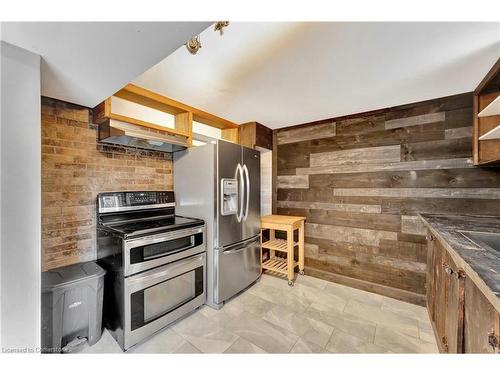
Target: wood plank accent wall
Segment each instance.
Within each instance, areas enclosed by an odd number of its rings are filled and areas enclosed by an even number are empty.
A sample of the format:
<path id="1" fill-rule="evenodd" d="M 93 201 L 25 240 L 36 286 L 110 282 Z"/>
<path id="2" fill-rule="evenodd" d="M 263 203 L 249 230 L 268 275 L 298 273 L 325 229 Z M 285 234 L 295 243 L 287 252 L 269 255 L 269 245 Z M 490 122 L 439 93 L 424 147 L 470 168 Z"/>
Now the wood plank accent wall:
<path id="1" fill-rule="evenodd" d="M 275 131 L 275 168 L 276 188 L 274 213 L 306 216 L 306 274 L 341 283 L 418 304 L 424 304 L 426 258 L 425 229 L 416 216 L 418 212 L 437 213 L 468 213 L 496 215 L 500 212 L 500 169 L 474 167 L 472 160 L 472 93 L 459 95 L 362 114 L 311 123 Z"/>
<path id="2" fill-rule="evenodd" d="M 173 189 L 171 154 L 101 144 L 97 143 L 97 127 L 89 122 L 90 109 L 46 98 L 42 98 L 42 113 L 41 117 L 42 143 L 42 269 L 46 270 L 70 264 L 96 259 L 96 240 L 95 236 L 96 212 L 95 202 L 97 194 L 105 191 L 158 190 Z"/>

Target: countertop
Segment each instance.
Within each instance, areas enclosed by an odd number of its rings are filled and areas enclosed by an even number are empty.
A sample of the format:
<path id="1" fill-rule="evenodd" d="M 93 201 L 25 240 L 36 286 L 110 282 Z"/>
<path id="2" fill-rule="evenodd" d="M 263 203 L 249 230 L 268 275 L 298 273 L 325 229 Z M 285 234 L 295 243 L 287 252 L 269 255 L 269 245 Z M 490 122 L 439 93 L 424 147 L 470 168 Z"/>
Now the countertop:
<path id="1" fill-rule="evenodd" d="M 489 249 L 483 248 L 466 238 L 460 231 L 471 231 L 500 233 L 500 217 L 491 217 L 471 215 L 453 215 L 419 214 L 420 217 L 433 234 L 443 245 L 449 252 L 458 267 L 462 268 L 493 305 L 500 313 L 500 254 L 496 254 Z"/>

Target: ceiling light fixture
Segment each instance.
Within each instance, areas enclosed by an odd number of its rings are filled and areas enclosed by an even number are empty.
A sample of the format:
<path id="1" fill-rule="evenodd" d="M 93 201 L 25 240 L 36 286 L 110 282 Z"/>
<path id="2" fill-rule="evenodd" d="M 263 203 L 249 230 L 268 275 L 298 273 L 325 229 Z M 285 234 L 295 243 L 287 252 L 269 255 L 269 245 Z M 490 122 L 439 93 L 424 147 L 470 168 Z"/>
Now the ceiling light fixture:
<path id="1" fill-rule="evenodd" d="M 191 54 L 195 55 L 202 46 L 201 44 L 200 37 L 201 36 L 197 35 L 185 42 L 185 45 L 187 49 Z M 229 25 L 229 21 L 220 21 L 215 23 L 214 27 L 214 31 L 219 31 L 220 35 L 222 36 L 224 32 L 224 30 L 223 29 Z"/>
<path id="2" fill-rule="evenodd" d="M 214 27 L 214 31 L 219 31 L 221 36 L 223 35 L 224 31 L 223 29 L 229 25 L 229 21 L 218 21 L 220 22 L 216 22 Z"/>
<path id="3" fill-rule="evenodd" d="M 201 45 L 200 37 L 201 36 L 197 35 L 196 36 L 188 40 L 185 44 L 187 49 L 191 54 L 195 55 L 202 46 Z"/>

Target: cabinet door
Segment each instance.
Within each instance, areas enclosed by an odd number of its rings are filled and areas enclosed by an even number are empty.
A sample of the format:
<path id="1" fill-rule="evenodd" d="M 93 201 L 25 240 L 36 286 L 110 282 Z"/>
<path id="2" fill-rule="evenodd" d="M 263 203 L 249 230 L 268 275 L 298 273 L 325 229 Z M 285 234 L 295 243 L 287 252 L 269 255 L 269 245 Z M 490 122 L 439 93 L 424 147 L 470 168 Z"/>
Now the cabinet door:
<path id="1" fill-rule="evenodd" d="M 439 242 L 435 241 L 434 249 L 435 255 L 434 271 L 435 285 L 434 320 L 438 344 L 442 352 L 447 352 L 446 324 L 448 289 L 448 283 L 449 279 L 444 269 L 444 265 L 447 261 L 447 252 Z"/>
<path id="2" fill-rule="evenodd" d="M 434 246 L 436 242 L 435 239 L 429 231 L 427 237 L 427 263 L 426 286 L 426 297 L 427 307 L 431 320 L 434 321 L 434 314 L 435 288 L 435 280 L 434 275 L 435 271 L 434 267 L 435 261 L 435 251 Z"/>
<path id="3" fill-rule="evenodd" d="M 495 309 L 475 284 L 467 277 L 465 280 L 465 308 L 464 347 L 466 353 L 495 353 L 495 348 L 489 344 L 489 335 L 494 333 L 498 339 L 500 327 L 499 317 L 498 313 Z"/>
<path id="4" fill-rule="evenodd" d="M 464 275 L 463 271 L 459 270 L 452 258 L 448 255 L 448 262 L 445 266 L 445 272 L 448 277 L 447 304 L 446 309 L 445 334 L 449 354 L 450 353 L 464 353 L 463 342 L 464 318 Z"/>

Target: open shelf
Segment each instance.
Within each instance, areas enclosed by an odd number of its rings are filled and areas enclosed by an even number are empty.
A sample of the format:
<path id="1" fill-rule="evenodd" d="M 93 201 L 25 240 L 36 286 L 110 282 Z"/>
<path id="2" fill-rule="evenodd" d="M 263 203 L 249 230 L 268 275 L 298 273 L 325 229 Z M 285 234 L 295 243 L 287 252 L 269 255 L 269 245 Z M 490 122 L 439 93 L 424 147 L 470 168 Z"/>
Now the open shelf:
<path id="1" fill-rule="evenodd" d="M 261 247 L 263 248 L 285 252 L 287 252 L 287 241 L 282 239 L 273 239 L 275 240 L 271 240 L 264 242 L 266 243 L 262 243 Z M 294 242 L 294 246 L 296 246 L 299 244 L 296 242 Z"/>
<path id="2" fill-rule="evenodd" d="M 500 124 L 494 128 L 481 136 L 479 138 L 480 141 L 485 140 L 489 140 L 500 139 Z"/>
<path id="3" fill-rule="evenodd" d="M 268 270 L 282 274 L 287 275 L 288 272 L 287 267 L 287 259 L 285 258 L 278 257 L 274 257 L 269 259 L 262 263 L 262 268 Z M 294 267 L 299 264 L 297 263 L 299 262 L 295 261 L 294 260 Z"/>
<path id="4" fill-rule="evenodd" d="M 488 105 L 481 111 L 478 113 L 478 117 L 485 117 L 489 116 L 500 115 L 500 95 L 499 95 Z"/>

